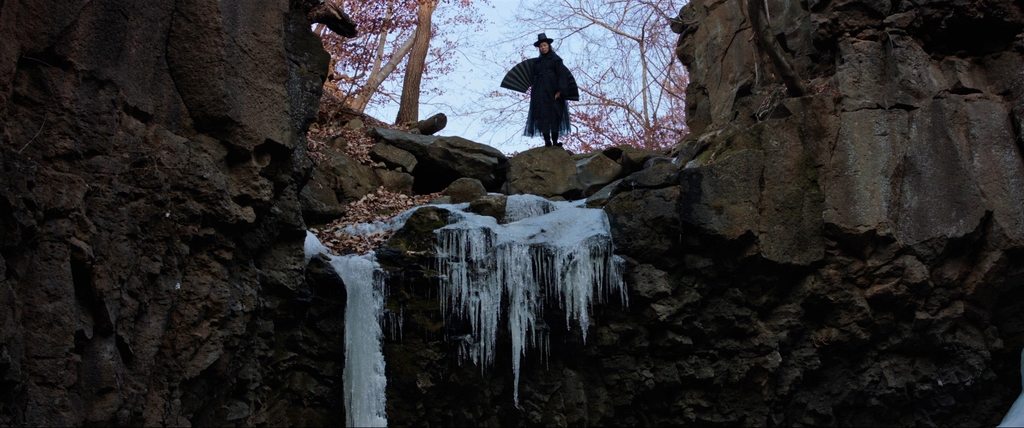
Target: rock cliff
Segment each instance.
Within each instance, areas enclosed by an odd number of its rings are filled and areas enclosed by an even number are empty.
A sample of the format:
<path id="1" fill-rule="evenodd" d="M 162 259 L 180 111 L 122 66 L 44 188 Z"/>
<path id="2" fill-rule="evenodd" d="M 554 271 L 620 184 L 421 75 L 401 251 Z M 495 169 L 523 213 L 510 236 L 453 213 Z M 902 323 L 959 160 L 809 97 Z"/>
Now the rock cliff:
<path id="1" fill-rule="evenodd" d="M 303 136 L 316 111 L 329 59 L 305 16 L 309 6 L 287 1 L 220 2 L 28 1 L 0 2 L 0 297 L 0 424 L 59 426 L 90 424 L 143 425 L 325 424 L 337 418 L 340 393 L 330 392 L 340 377 L 336 297 L 308 288 L 303 277 L 302 243 L 306 233 L 297 197 L 310 169 Z"/>
<path id="2" fill-rule="evenodd" d="M 768 1 L 761 7 L 771 46 L 756 44 L 745 1 L 692 0 L 671 23 L 681 36 L 676 53 L 691 72 L 687 106 L 692 133 L 673 151 L 677 162 L 652 164 L 599 192 L 591 205 L 603 206 L 609 215 L 618 253 L 626 258 L 630 309 L 603 308 L 594 313 L 589 344 L 557 326 L 561 312 L 548 307 L 553 350 L 547 362 L 535 354 L 525 360 L 517 408 L 512 405 L 511 369 L 499 362 L 485 373 L 454 363 L 455 348 L 443 339 L 466 334 L 467 326 L 441 324 L 428 265 L 417 259 L 387 262 L 402 268 L 395 304 L 408 308 L 405 336 L 384 346 L 389 360 L 389 416 L 394 424 L 809 425 L 996 425 L 1019 392 L 1024 240 L 1024 159 L 1021 155 L 1023 18 L 1019 2 L 873 1 Z M 776 48 L 807 89 L 794 97 L 767 50 Z"/>
<path id="3" fill-rule="evenodd" d="M 861 0 L 765 1 L 759 9 L 741 1 L 692 0 L 670 23 L 680 37 L 676 53 L 691 73 L 687 107 L 692 133 L 672 151 L 673 160 L 620 147 L 589 157 L 547 156 L 487 160 L 494 170 L 453 171 L 420 190 L 434 192 L 461 175 L 476 175 L 481 187 L 499 188 L 503 171 L 542 170 L 559 179 L 507 180 L 509 194 L 541 189 L 550 196 L 592 195 L 587 204 L 607 211 L 618 256 L 623 256 L 630 303 L 594 306 L 587 341 L 564 327 L 565 312 L 549 306 L 550 359 L 529 352 L 522 361 L 518 409 L 514 402 L 511 362 L 500 358 L 487 370 L 458 362 L 459 338 L 470 328 L 441 314 L 433 231 L 448 221 L 440 209 L 421 210 L 377 255 L 390 274 L 388 312 L 403 319 L 385 341 L 389 421 L 395 425 L 995 425 L 1020 391 L 1019 356 L 1024 343 L 1024 170 L 1021 133 L 1024 126 L 1024 12 L 1019 1 Z M 342 389 L 344 287 L 321 257 L 304 266 L 302 196 L 314 182 L 303 136 L 314 115 L 329 61 L 306 19 L 312 1 L 82 2 L 0 1 L 0 325 L 0 425 L 328 425 L 344 421 Z M 423 160 L 378 148 L 375 160 L 411 174 Z M 504 201 L 479 198 L 470 210 L 499 214 Z M 761 12 L 767 38 L 756 37 L 748 13 Z M 496 354 L 509 355 L 510 337 L 499 332 Z M 459 140 L 443 149 L 480 154 Z M 786 75 L 799 77 L 804 90 L 787 89 Z M 317 220 L 339 214 L 340 210 L 315 211 Z"/>

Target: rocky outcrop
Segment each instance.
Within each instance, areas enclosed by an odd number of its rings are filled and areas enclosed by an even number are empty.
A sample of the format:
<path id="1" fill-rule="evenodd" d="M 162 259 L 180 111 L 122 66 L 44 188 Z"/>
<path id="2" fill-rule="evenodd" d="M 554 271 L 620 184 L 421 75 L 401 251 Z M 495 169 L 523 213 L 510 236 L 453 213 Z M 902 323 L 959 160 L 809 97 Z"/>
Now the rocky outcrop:
<path id="1" fill-rule="evenodd" d="M 509 163 L 507 194 L 532 194 L 547 197 L 555 197 L 576 198 L 583 189 L 577 177 L 577 169 L 569 154 L 559 147 L 540 147 L 525 151 L 512 158 Z"/>
<path id="2" fill-rule="evenodd" d="M 588 197 L 606 185 L 619 178 L 624 168 L 606 155 L 599 153 L 581 160 L 576 163 L 577 173 L 577 177 L 583 189 L 583 194 Z"/>
<path id="3" fill-rule="evenodd" d="M 468 326 L 444 325 L 425 256 L 390 263 L 424 275 L 404 275 L 401 301 L 410 311 L 404 341 L 389 342 L 389 418 L 395 424 L 610 425 L 996 425 L 1020 391 L 1021 299 L 1024 288 L 1022 209 L 1024 162 L 1021 152 L 1022 14 L 1019 3 L 1007 1 L 967 4 L 944 2 L 766 2 L 770 33 L 808 89 L 805 96 L 792 97 L 766 54 L 755 45 L 744 2 L 694 1 L 681 10 L 673 28 L 682 35 L 676 52 L 689 69 L 688 110 L 692 133 L 673 152 L 677 161 L 619 161 L 629 175 L 601 189 L 589 201 L 608 212 L 618 253 L 627 259 L 628 311 L 609 306 L 595 311 L 586 345 L 556 325 L 565 314 L 549 308 L 552 356 L 527 355 L 523 363 L 518 410 L 513 406 L 510 368 L 500 362 L 483 374 L 469 364 L 457 364 L 458 337 Z M 513 178 L 519 154 L 509 162 Z M 970 32 L 987 38 L 956 37 Z"/>
<path id="4" fill-rule="evenodd" d="M 325 425 L 337 417 L 335 384 L 340 378 L 339 356 L 335 354 L 337 301 L 304 281 L 302 247 L 305 231 L 299 196 L 310 170 L 303 136 L 315 113 L 329 60 L 303 11 L 286 2 L 59 2 L 45 1 L 4 1 L 0 7 L 0 195 L 0 425 Z"/>
<path id="5" fill-rule="evenodd" d="M 387 188 L 399 191 L 411 189 L 411 181 L 404 178 L 401 172 L 374 168 L 360 163 L 355 159 L 333 149 L 324 148 L 319 151 L 324 159 L 314 166 L 300 194 L 302 213 L 307 223 L 314 224 L 326 223 L 345 214 L 345 205 L 375 191 L 385 183 Z"/>
<path id="6" fill-rule="evenodd" d="M 460 137 L 439 137 L 414 134 L 383 128 L 371 128 L 370 135 L 382 146 L 391 146 L 390 148 L 378 147 L 373 150 L 383 159 L 386 153 L 391 153 L 386 161 L 408 168 L 415 178 L 414 189 L 421 193 L 429 193 L 441 191 L 458 178 L 466 177 L 480 180 L 488 190 L 496 191 L 504 184 L 508 160 L 504 154 L 492 147 L 470 141 Z M 404 156 L 401 151 L 411 154 L 417 162 L 400 161 Z"/>
<path id="7" fill-rule="evenodd" d="M 672 28 L 681 34 L 676 53 L 691 72 L 687 109 L 692 133 L 671 152 L 677 159 L 622 147 L 575 159 L 558 148 L 535 148 L 508 161 L 491 149 L 462 139 L 377 131 L 382 141 L 415 157 L 375 152 L 394 175 L 363 168 L 344 156 L 323 164 L 345 170 L 304 187 L 312 175 L 302 135 L 313 115 L 328 62 L 305 17 L 312 2 L 81 3 L 30 1 L 0 3 L 0 310 L 0 425 L 328 425 L 344 419 L 340 389 L 344 286 L 319 258 L 305 265 L 303 201 L 325 202 L 316 215 L 333 216 L 329 203 L 349 200 L 382 183 L 437 192 L 463 176 L 478 180 L 486 188 L 573 198 L 600 187 L 588 204 L 605 208 L 630 289 L 629 306 L 594 305 L 587 339 L 564 327 L 565 309 L 551 304 L 538 327 L 550 329 L 549 358 L 530 352 L 522 361 L 518 408 L 514 406 L 510 363 L 502 358 L 486 371 L 459 361 L 470 325 L 443 322 L 433 232 L 448 222 L 446 210 L 420 209 L 377 255 L 390 274 L 388 312 L 404 317 L 385 344 L 389 382 L 388 417 L 393 425 L 995 425 L 1018 393 L 1024 288 L 1024 163 L 1022 159 L 1024 20 L 1019 1 L 765 1 L 769 37 L 808 88 L 796 98 L 754 39 L 744 2 L 693 0 L 679 12 Z M 469 209 L 505 221 L 506 197 L 489 194 L 472 200 Z M 496 351 L 507 355 L 512 338 L 501 332 Z M 596 175 L 587 158 L 619 172 Z"/>

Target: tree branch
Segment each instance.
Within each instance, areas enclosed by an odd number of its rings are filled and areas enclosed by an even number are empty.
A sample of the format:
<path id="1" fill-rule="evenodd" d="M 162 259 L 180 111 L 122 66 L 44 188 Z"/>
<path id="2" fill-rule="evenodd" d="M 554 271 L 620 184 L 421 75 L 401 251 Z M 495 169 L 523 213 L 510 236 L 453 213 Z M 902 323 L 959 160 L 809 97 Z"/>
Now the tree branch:
<path id="1" fill-rule="evenodd" d="M 770 28 L 762 21 L 763 7 L 763 0 L 747 0 L 748 14 L 757 43 L 768 55 L 776 71 L 782 79 L 790 96 L 797 97 L 805 95 L 809 92 L 803 80 L 795 70 L 789 57 L 781 49 L 778 43 L 770 33 Z"/>

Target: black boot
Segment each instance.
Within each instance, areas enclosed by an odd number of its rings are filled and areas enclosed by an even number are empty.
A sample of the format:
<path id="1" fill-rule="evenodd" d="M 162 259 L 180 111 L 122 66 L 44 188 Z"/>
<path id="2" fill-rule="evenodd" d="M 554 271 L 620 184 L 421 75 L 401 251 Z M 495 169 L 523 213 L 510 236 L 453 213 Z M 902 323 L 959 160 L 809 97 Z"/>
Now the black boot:
<path id="1" fill-rule="evenodd" d="M 558 147 L 562 147 L 562 144 L 557 142 L 559 135 L 557 132 L 553 132 L 552 135 L 553 145 Z"/>
<path id="2" fill-rule="evenodd" d="M 549 134 L 543 134 L 543 138 L 545 142 L 545 147 L 549 147 L 553 145 L 552 144 L 551 138 Z"/>

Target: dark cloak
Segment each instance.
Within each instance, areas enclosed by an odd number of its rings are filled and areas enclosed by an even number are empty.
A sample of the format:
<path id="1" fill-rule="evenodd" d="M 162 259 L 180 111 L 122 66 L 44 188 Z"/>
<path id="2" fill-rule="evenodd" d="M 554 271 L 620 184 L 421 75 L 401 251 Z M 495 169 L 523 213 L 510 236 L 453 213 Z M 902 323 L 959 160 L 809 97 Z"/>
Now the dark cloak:
<path id="1" fill-rule="evenodd" d="M 546 54 L 542 54 L 533 60 L 533 83 L 531 94 L 530 107 L 523 136 L 533 137 L 553 132 L 563 135 L 570 132 L 570 122 L 566 99 L 569 72 L 562 60 L 555 52 L 551 50 Z M 555 100 L 555 94 L 561 92 L 560 98 Z"/>

